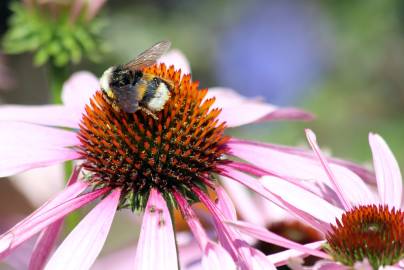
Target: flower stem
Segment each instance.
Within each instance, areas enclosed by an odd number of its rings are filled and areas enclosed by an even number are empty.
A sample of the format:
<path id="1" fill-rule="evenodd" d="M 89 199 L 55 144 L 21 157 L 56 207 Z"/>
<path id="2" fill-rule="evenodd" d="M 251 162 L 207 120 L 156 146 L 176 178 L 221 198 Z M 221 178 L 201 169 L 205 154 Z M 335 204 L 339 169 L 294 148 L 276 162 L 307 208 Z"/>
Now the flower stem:
<path id="1" fill-rule="evenodd" d="M 51 93 L 52 103 L 55 104 L 62 104 L 62 101 L 61 96 L 63 84 L 66 80 L 68 78 L 68 74 L 69 68 L 68 66 L 59 67 L 52 64 L 50 64 L 49 67 L 49 78 Z"/>

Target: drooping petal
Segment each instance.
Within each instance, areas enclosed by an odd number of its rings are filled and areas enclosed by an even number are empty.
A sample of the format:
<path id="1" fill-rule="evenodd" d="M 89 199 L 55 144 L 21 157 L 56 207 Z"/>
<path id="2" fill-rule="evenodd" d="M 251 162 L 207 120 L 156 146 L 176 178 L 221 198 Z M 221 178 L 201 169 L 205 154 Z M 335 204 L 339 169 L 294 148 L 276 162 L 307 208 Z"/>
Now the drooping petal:
<path id="1" fill-rule="evenodd" d="M 109 191 L 109 188 L 103 188 L 63 202 L 54 207 L 47 209 L 45 207 L 31 215 L 26 219 L 22 221 L 5 233 L 0 236 L 0 258 L 7 256 L 10 252 L 22 243 L 44 229 L 48 226 L 71 212 L 92 201 Z M 64 196 L 63 191 L 60 195 Z M 55 200 L 59 199 L 57 196 Z M 65 189 L 69 191 L 69 188 Z"/>
<path id="2" fill-rule="evenodd" d="M 176 70 L 181 69 L 181 74 L 183 75 L 191 73 L 191 70 L 190 65 L 187 59 L 183 53 L 180 50 L 176 49 L 172 49 L 166 54 L 161 57 L 157 62 L 159 63 L 163 63 L 168 67 L 172 65 L 174 66 Z"/>
<path id="3" fill-rule="evenodd" d="M 40 233 L 39 237 L 33 252 L 31 258 L 29 266 L 29 270 L 39 270 L 43 269 L 50 254 L 57 240 L 57 237 L 61 231 L 64 219 L 62 219 L 55 222 L 47 228 Z"/>
<path id="4" fill-rule="evenodd" d="M 68 107 L 61 105 L 7 105 L 3 106 L 0 106 L 0 121 L 14 121 L 38 124 L 50 126 L 56 126 L 74 128 L 79 128 L 78 124 L 81 116 L 81 111 L 78 111 L 76 108 Z"/>
<path id="5" fill-rule="evenodd" d="M 352 206 L 349 200 L 344 192 L 343 188 L 331 169 L 327 161 L 323 155 L 317 143 L 316 137 L 314 133 L 310 130 L 306 128 L 306 134 L 308 141 L 318 158 L 326 173 L 330 180 L 332 187 L 333 187 L 345 210 L 349 210 L 353 207 Z M 357 192 L 356 189 L 355 192 Z"/>
<path id="6" fill-rule="evenodd" d="M 260 251 L 254 248 L 247 246 L 242 247 L 242 248 L 246 254 L 250 257 L 251 263 L 251 269 L 256 270 L 263 269 L 276 270 L 276 268 L 274 264 Z"/>
<path id="7" fill-rule="evenodd" d="M 225 187 L 233 201 L 236 207 L 238 212 L 243 219 L 252 223 L 257 224 L 264 226 L 266 224 L 267 218 L 263 213 L 262 208 L 258 205 L 254 203 L 254 199 L 252 199 L 252 195 L 250 191 L 244 186 L 237 182 L 225 177 L 221 177 L 221 184 Z"/>
<path id="8" fill-rule="evenodd" d="M 28 240 L 19 246 L 10 254 L 6 258 L 2 259 L 1 258 L 0 266 L 1 264 L 0 269 L 5 269 L 9 270 L 14 269 L 29 269 L 29 260 L 28 260 L 31 254 L 32 250 L 33 247 L 35 243 L 35 239 L 33 239 L 33 238 Z M 6 265 L 11 267 L 5 267 Z"/>
<path id="9" fill-rule="evenodd" d="M 201 262 L 203 254 L 199 246 L 192 238 L 187 244 L 182 244 L 178 243 L 179 248 L 178 249 L 180 264 L 180 269 L 183 269 L 196 270 L 201 268 Z M 178 239 L 178 233 L 177 231 L 177 241 Z M 183 233 L 185 232 L 181 232 L 179 233 Z"/>
<path id="10" fill-rule="evenodd" d="M 76 108 L 79 112 L 83 111 L 85 106 L 89 101 L 96 91 L 100 89 L 99 82 L 97 77 L 91 73 L 86 71 L 80 71 L 75 73 L 64 83 L 62 91 L 62 101 L 66 107 Z"/>
<path id="11" fill-rule="evenodd" d="M 102 248 L 106 239 L 115 214 L 118 206 L 121 191 L 116 189 L 98 204 L 74 229 L 61 244 L 45 267 L 46 270 L 57 269 L 66 269 L 73 270 L 89 269 L 95 260 Z"/>
<path id="12" fill-rule="evenodd" d="M 218 237 L 220 243 L 224 248 L 230 255 L 236 264 L 240 269 L 252 269 L 251 266 L 253 264 L 248 244 L 243 240 L 241 234 L 237 230 L 225 223 L 226 219 L 220 208 L 215 205 L 211 200 L 204 192 L 197 188 L 193 188 L 194 193 L 198 196 L 199 200 L 204 204 L 212 215 L 215 225 Z M 227 209 L 234 209 L 234 207 L 230 201 L 230 206 L 219 206 Z M 229 203 L 227 199 L 221 198 L 222 202 L 218 204 L 226 203 L 225 200 Z M 226 215 L 232 218 L 231 211 L 224 210 L 230 212 Z"/>
<path id="13" fill-rule="evenodd" d="M 222 168 L 223 171 L 221 173 L 222 176 L 228 177 L 244 185 L 278 206 L 290 213 L 294 215 L 296 218 L 301 219 L 315 228 L 321 232 L 327 232 L 329 229 L 329 221 L 321 221 L 322 216 L 320 216 L 320 220 L 300 209 L 278 195 L 272 192 L 266 188 L 262 185 L 262 180 L 260 181 L 246 174 L 236 170 L 232 168 Z M 279 180 L 282 181 L 287 182 L 283 180 Z"/>
<path id="14" fill-rule="evenodd" d="M 184 217 L 194 236 L 197 241 L 199 246 L 203 250 L 202 263 L 204 269 L 216 269 L 217 265 L 222 265 L 223 269 L 236 269 L 236 266 L 232 258 L 225 249 L 219 245 L 213 242 L 207 237 L 206 233 L 198 219 L 196 215 L 188 203 L 181 195 L 181 194 L 175 191 L 174 196 L 179 206 Z"/>
<path id="15" fill-rule="evenodd" d="M 319 251 L 315 249 L 308 248 L 305 246 L 295 242 L 287 239 L 269 231 L 262 227 L 252 224 L 246 222 L 238 221 L 229 221 L 228 224 L 234 226 L 242 232 L 265 242 L 274 244 L 285 248 L 298 250 L 304 252 L 308 254 L 322 258 L 330 258 L 326 253 Z"/>
<path id="16" fill-rule="evenodd" d="M 229 196 L 224 189 L 219 186 L 215 188 L 216 193 L 218 197 L 217 205 L 218 207 L 221 211 L 226 219 L 233 220 L 237 220 L 237 215 L 236 210 L 232 201 Z"/>
<path id="17" fill-rule="evenodd" d="M 257 146 L 258 147 L 267 148 L 281 152 L 295 155 L 312 159 L 317 159 L 313 152 L 309 150 L 304 148 L 288 146 L 254 141 L 235 138 L 231 138 L 230 141 L 231 143 Z M 369 183 L 373 185 L 376 181 L 375 173 L 368 168 L 362 165 L 346 160 L 336 158 L 332 157 L 327 157 L 327 159 L 330 163 L 342 166 L 347 168 L 356 174 L 362 179 Z"/>
<path id="18" fill-rule="evenodd" d="M 373 161 L 376 174 L 378 190 L 381 202 L 397 209 L 401 207 L 402 197 L 403 196 L 402 191 L 402 178 L 399 166 L 393 154 L 383 138 L 376 134 L 369 134 L 369 141 L 371 148 L 373 157 Z"/>
<path id="19" fill-rule="evenodd" d="M 0 134 L 1 146 L 2 148 L 10 144 L 15 144 L 19 145 L 28 146 L 33 144 L 36 147 L 64 147 L 78 145 L 79 141 L 77 137 L 75 132 L 68 131 L 63 129 L 53 128 L 26 123 L 12 122 L 6 122 L 0 121 L 0 128 L 1 132 Z"/>
<path id="20" fill-rule="evenodd" d="M 183 198 L 179 192 L 175 191 L 174 192 L 174 196 L 185 219 L 194 236 L 197 241 L 199 246 L 200 246 L 201 250 L 204 250 L 206 246 L 209 239 L 206 233 L 198 219 L 195 213 L 192 209 L 187 201 Z"/>
<path id="21" fill-rule="evenodd" d="M 204 255 L 202 259 L 202 263 L 203 269 L 215 269 L 232 270 L 236 270 L 237 268 L 235 263 L 230 255 L 220 246 L 212 242 L 209 242 L 206 247 L 204 253 Z"/>
<path id="22" fill-rule="evenodd" d="M 276 120 L 284 120 L 288 119 L 301 120 L 312 120 L 313 115 L 298 109 L 292 108 L 281 108 L 261 101 L 257 99 L 253 99 L 241 96 L 232 89 L 222 88 L 215 87 L 217 88 L 210 88 L 206 98 L 216 97 L 215 106 L 222 108 L 222 112 L 218 116 L 219 120 L 226 122 L 228 127 L 235 127 L 256 122 Z"/>
<path id="23" fill-rule="evenodd" d="M 122 270 L 129 269 L 133 269 L 133 257 L 135 253 L 136 255 L 136 247 L 134 246 L 129 246 L 131 247 L 124 248 L 119 250 L 115 252 L 109 253 L 108 254 L 97 259 L 95 263 L 93 265 L 91 269 L 93 270 L 124 269 Z"/>
<path id="24" fill-rule="evenodd" d="M 303 257 L 309 256 L 308 255 L 308 253 L 301 250 L 289 249 L 284 251 L 269 255 L 267 257 L 274 265 L 279 266 L 287 264 L 290 258 Z M 324 245 L 326 241 L 322 239 L 322 241 L 315 242 L 303 245 L 305 247 L 312 250 L 318 250 Z"/>
<path id="25" fill-rule="evenodd" d="M 134 269 L 140 270 L 159 269 L 178 269 L 176 247 L 174 234 L 171 217 L 165 201 L 162 195 L 157 190 L 152 189 L 150 193 L 144 216 L 138 243 Z"/>
<path id="26" fill-rule="evenodd" d="M 275 194 L 295 207 L 309 214 L 314 217 L 318 220 L 328 223 L 334 223 L 336 218 L 340 218 L 343 214 L 343 210 L 334 206 L 321 198 L 310 192 L 304 189 L 276 177 L 266 176 L 261 179 L 262 185 L 269 191 Z"/>
<path id="27" fill-rule="evenodd" d="M 324 189 L 317 190 L 316 183 L 322 183 L 328 186 L 332 190 L 332 186 L 328 177 L 324 170 L 320 165 L 317 160 L 300 156 L 295 154 L 290 154 L 281 150 L 273 149 L 255 144 L 245 143 L 237 141 L 229 141 L 228 145 L 232 154 L 233 155 L 249 162 L 255 166 L 263 169 L 269 173 L 284 179 L 289 179 L 297 181 L 302 186 L 323 197 L 328 200 L 330 197 L 329 191 L 324 193 Z M 344 167 L 336 164 L 332 164 L 331 168 L 337 179 L 341 179 L 340 183 L 349 199 L 356 204 L 366 204 L 373 203 L 375 199 L 372 193 L 367 186 L 356 174 Z"/>
<path id="28" fill-rule="evenodd" d="M 64 217 L 51 225 L 41 232 L 37 240 L 33 250 L 29 264 L 29 270 L 42 270 L 44 267 L 55 245 L 63 225 Z M 78 186 L 70 192 L 66 193 L 66 197 L 74 198 L 83 191 L 87 186 L 85 183 L 77 182 L 81 169 L 80 167 L 75 167 L 69 180 L 67 186 Z M 45 207 L 49 208 L 51 202 L 49 202 Z M 52 201 L 53 204 L 58 202 Z"/>
<path id="29" fill-rule="evenodd" d="M 0 177 L 8 176 L 28 169 L 47 166 L 59 163 L 65 161 L 79 158 L 80 156 L 76 151 L 67 147 L 79 144 L 76 133 L 60 129 L 52 128 L 25 123 L 13 122 L 0 122 L 0 151 L 2 155 L 0 162 Z"/>

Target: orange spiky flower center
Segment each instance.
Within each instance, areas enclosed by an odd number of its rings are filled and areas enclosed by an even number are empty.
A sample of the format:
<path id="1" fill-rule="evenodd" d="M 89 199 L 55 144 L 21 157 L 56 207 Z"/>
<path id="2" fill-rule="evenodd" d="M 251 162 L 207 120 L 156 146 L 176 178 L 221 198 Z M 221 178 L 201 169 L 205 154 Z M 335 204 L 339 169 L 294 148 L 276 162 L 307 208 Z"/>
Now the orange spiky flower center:
<path id="1" fill-rule="evenodd" d="M 328 244 L 327 248 L 334 259 L 348 266 L 353 266 L 355 262 L 360 262 L 366 259 L 368 260 L 373 269 L 377 269 L 381 266 L 393 265 L 404 258 L 404 213 L 400 210 L 390 209 L 385 205 L 367 205 L 365 206 L 358 206 L 343 214 L 341 221 L 337 220 L 336 226 L 332 226 L 332 229 L 326 237 Z"/>
<path id="2" fill-rule="evenodd" d="M 171 91 L 171 96 L 161 111 L 156 113 L 157 119 L 140 110 L 130 113 L 114 109 L 101 91 L 97 92 L 86 107 L 86 111 L 82 118 L 78 136 L 82 145 L 79 150 L 85 160 L 83 165 L 85 169 L 91 172 L 90 182 L 97 186 L 105 186 L 122 189 L 121 206 L 139 210 L 144 209 L 151 188 L 156 188 L 163 194 L 170 206 L 175 206 L 172 194 L 174 188 L 192 203 L 196 198 L 190 190 L 194 186 L 205 189 L 211 178 L 209 174 L 219 172 L 217 165 L 225 163 L 223 156 L 228 150 L 226 144 L 228 137 L 224 135 L 225 123 L 219 123 L 217 118 L 221 110 L 212 107 L 215 99 L 204 99 L 208 89 L 199 90 L 197 82 L 192 82 L 189 74 L 181 77 L 181 71 L 175 71 L 173 66 L 168 68 L 163 64 L 146 67 L 143 72 L 153 74 L 173 83 Z"/>

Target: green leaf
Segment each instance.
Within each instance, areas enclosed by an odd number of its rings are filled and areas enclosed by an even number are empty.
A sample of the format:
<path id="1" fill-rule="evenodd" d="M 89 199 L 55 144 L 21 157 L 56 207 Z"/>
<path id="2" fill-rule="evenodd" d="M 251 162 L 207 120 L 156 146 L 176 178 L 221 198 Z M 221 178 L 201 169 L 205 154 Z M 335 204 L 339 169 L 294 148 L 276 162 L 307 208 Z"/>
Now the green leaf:
<path id="1" fill-rule="evenodd" d="M 58 53 L 58 54 L 54 56 L 54 64 L 59 67 L 63 66 L 68 64 L 69 60 L 69 55 L 66 51 L 62 50 L 62 51 Z"/>
<path id="2" fill-rule="evenodd" d="M 44 48 L 42 48 L 35 53 L 34 58 L 34 65 L 39 66 L 40 66 L 46 63 L 49 58 L 49 55 L 46 49 Z"/>

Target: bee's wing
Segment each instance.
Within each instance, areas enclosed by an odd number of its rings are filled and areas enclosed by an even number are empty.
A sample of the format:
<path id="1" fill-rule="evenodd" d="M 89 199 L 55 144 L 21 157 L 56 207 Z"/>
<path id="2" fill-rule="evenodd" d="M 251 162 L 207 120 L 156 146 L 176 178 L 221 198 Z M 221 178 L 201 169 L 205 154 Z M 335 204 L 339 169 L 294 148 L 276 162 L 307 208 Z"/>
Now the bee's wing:
<path id="1" fill-rule="evenodd" d="M 133 88 L 136 86 L 130 85 L 124 85 L 126 86 L 118 87 L 114 87 L 113 90 L 114 94 L 116 98 L 115 100 L 118 106 L 124 111 L 128 113 L 133 113 L 137 111 L 139 107 L 138 98 L 136 90 Z"/>
<path id="2" fill-rule="evenodd" d="M 171 42 L 169 41 L 162 41 L 157 43 L 150 48 L 138 55 L 136 58 L 124 65 L 124 67 L 129 69 L 132 70 L 137 70 L 151 65 L 155 63 L 157 59 L 161 57 L 164 53 L 166 53 L 171 46 Z"/>

